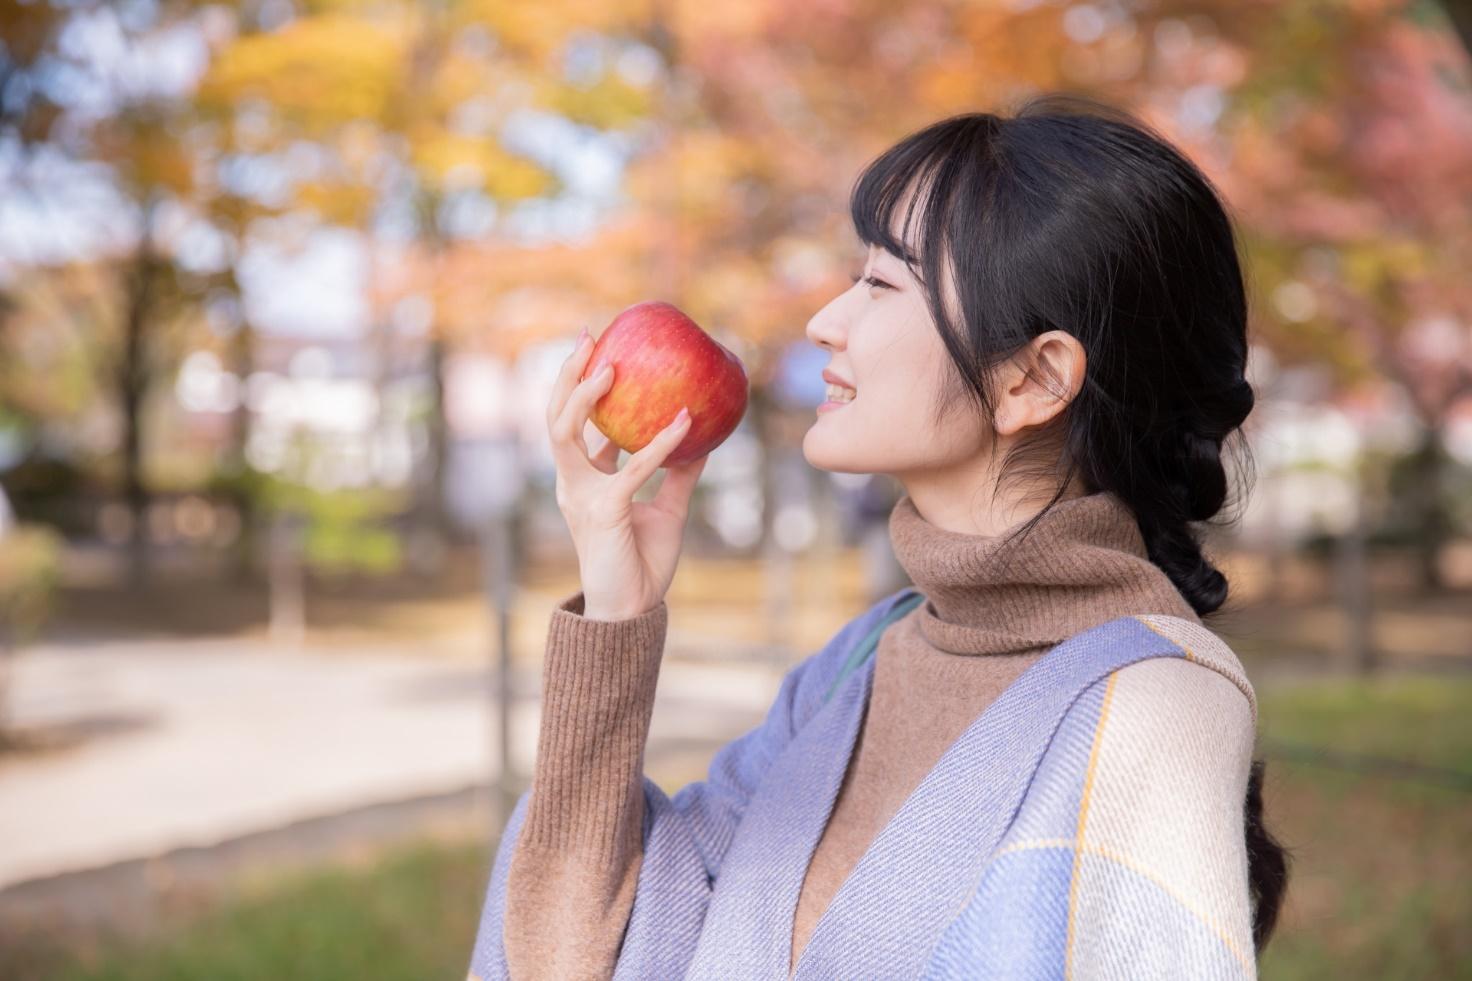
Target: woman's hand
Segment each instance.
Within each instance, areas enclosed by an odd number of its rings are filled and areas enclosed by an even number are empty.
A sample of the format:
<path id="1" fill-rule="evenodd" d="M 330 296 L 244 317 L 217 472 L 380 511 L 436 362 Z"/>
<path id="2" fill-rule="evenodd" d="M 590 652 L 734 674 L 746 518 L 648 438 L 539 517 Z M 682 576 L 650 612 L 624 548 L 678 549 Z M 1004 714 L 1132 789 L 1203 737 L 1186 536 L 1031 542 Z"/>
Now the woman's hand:
<path id="1" fill-rule="evenodd" d="M 556 469 L 556 501 L 570 528 L 578 556 L 586 618 L 609 620 L 630 618 L 651 610 L 663 600 L 676 570 L 691 495 L 709 454 L 669 469 L 653 501 L 633 502 L 633 496 L 682 440 L 690 426 L 686 409 L 645 447 L 631 455 L 621 472 L 616 466 L 619 448 L 608 440 L 591 456 L 582 435 L 593 406 L 611 386 L 615 369 L 609 364 L 599 375 L 578 382 L 593 348 L 593 340 L 584 327 L 576 349 L 560 369 L 546 415 Z"/>

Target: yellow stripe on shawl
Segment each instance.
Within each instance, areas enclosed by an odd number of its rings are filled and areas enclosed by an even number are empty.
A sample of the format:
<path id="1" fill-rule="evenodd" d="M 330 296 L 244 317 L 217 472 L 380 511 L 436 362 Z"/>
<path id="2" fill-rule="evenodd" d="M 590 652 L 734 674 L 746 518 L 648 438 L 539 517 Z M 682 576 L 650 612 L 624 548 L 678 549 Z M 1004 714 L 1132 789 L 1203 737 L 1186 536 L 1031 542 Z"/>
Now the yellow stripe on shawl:
<path id="1" fill-rule="evenodd" d="M 1252 963 L 1217 920 L 1198 908 L 1162 877 L 1133 861 L 1126 855 L 1108 847 L 1096 844 L 1080 844 L 1078 840 L 1057 838 L 1022 839 L 998 851 L 995 858 L 1014 852 L 1045 849 L 1073 849 L 1076 863 L 1080 852 L 1095 855 L 1118 864 L 1152 881 L 1173 898 L 1176 902 L 1216 935 L 1247 971 L 1252 972 Z"/>
<path id="2" fill-rule="evenodd" d="M 1080 878 L 1079 869 L 1083 854 L 1084 835 L 1089 803 L 1105 725 L 1118 674 L 1111 673 L 1105 691 L 1096 728 L 1082 794 L 1071 878 L 1067 927 L 1067 938 L 1065 944 L 1065 979 L 1071 978 L 1075 909 Z"/>

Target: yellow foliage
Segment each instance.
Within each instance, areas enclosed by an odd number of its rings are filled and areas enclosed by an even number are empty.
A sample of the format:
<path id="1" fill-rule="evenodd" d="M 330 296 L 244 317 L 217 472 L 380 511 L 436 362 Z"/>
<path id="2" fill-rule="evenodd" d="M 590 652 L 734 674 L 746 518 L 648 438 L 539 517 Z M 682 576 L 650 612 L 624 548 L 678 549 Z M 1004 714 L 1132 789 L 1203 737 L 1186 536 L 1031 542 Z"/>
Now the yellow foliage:
<path id="1" fill-rule="evenodd" d="M 1345 282 L 1357 293 L 1371 296 L 1390 282 L 1416 280 L 1426 275 L 1432 264 L 1427 242 L 1405 238 L 1391 237 L 1388 233 L 1380 238 L 1344 247 L 1341 252 Z"/>
<path id="2" fill-rule="evenodd" d="M 572 85 L 550 76 L 539 77 L 537 103 L 576 122 L 602 129 L 613 129 L 625 126 L 649 115 L 651 108 L 651 92 L 631 85 L 616 76 L 608 76 L 589 86 Z"/>
<path id="3" fill-rule="evenodd" d="M 201 101 L 229 106 L 250 99 L 262 99 L 287 115 L 311 125 L 331 125 L 346 119 L 381 119 L 404 85 L 405 37 L 388 22 L 366 20 L 341 14 L 331 14 L 296 21 L 279 31 L 242 37 L 217 57 L 200 89 Z"/>
<path id="4" fill-rule="evenodd" d="M 637 161 L 631 166 L 627 180 L 634 199 L 652 202 L 665 211 L 702 220 L 735 205 L 732 186 L 759 167 L 757 148 L 739 139 L 735 134 L 715 129 L 692 129 L 670 133 L 670 144 L 660 153 Z"/>
<path id="5" fill-rule="evenodd" d="M 331 13 L 364 12 L 371 12 L 382 9 L 384 5 L 383 0 L 296 0 L 302 13 L 308 16 L 312 16 Z"/>
<path id="6" fill-rule="evenodd" d="M 495 35 L 500 45 L 538 60 L 546 59 L 559 49 L 573 31 L 596 33 L 628 33 L 646 31 L 652 21 L 654 0 L 561 0 L 557 2 L 526 2 L 522 0 L 466 0 L 457 11 L 458 18 L 484 25 Z"/>
<path id="7" fill-rule="evenodd" d="M 312 210 L 326 222 L 351 227 L 361 227 L 372 214 L 377 200 L 377 193 L 373 188 L 358 184 L 347 184 L 339 182 L 322 182 L 304 181 L 297 184 L 296 203 L 299 207 Z"/>
<path id="8" fill-rule="evenodd" d="M 499 201 L 514 201 L 546 194 L 553 188 L 553 177 L 530 160 L 510 154 L 490 139 L 466 136 L 441 131 L 427 133 L 412 142 L 412 153 L 416 168 L 427 181 L 441 189 L 477 187 Z"/>
<path id="9" fill-rule="evenodd" d="M 503 83 L 502 79 L 490 74 L 488 65 L 451 48 L 437 65 L 428 95 L 429 109 L 437 114 L 446 112 L 472 98 L 486 94 L 488 90 Z"/>

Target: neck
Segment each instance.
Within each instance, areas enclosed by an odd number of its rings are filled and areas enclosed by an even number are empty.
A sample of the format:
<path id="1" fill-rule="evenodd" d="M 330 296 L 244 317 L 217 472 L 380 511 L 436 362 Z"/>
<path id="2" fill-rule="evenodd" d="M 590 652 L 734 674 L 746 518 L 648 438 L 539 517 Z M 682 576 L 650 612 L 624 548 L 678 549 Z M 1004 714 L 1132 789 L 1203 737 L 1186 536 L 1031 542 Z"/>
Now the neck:
<path id="1" fill-rule="evenodd" d="M 901 481 L 905 492 L 920 517 L 937 529 L 964 535 L 996 537 L 1037 515 L 1051 501 L 1055 488 L 1048 491 L 999 489 L 995 481 L 990 479 L 980 481 L 960 479 L 966 475 L 945 475 L 907 478 Z M 1077 477 L 1060 497 L 1058 503 L 1086 496 L 1083 484 Z"/>

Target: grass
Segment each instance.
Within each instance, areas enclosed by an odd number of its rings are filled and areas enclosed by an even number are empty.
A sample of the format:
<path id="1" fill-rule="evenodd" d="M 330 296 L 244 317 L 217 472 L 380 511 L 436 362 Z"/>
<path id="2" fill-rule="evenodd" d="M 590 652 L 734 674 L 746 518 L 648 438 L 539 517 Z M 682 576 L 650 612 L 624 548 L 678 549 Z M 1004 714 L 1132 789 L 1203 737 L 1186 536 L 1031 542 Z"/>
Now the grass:
<path id="1" fill-rule="evenodd" d="M 1472 679 L 1410 676 L 1367 682 L 1348 679 L 1300 685 L 1267 693 L 1259 712 L 1265 735 L 1274 740 L 1332 748 L 1344 753 L 1390 757 L 1400 761 L 1472 774 L 1472 767 Z M 1394 782 L 1386 788 L 1415 795 L 1421 788 L 1412 782 Z"/>
<path id="2" fill-rule="evenodd" d="M 1325 682 L 1260 692 L 1261 751 L 1267 750 L 1266 818 L 1275 835 L 1293 850 L 1292 880 L 1282 921 L 1261 962 L 1261 977 L 1269 980 L 1472 978 L 1472 838 L 1472 794 L 1443 787 L 1271 757 L 1272 741 L 1305 743 L 1472 772 L 1472 680 L 1410 678 L 1375 682 Z M 465 978 L 490 855 L 482 846 L 427 843 L 393 852 L 368 869 L 329 867 L 300 873 L 237 894 L 152 939 L 74 947 L 50 977 L 70 981 L 182 981 L 186 979 L 369 979 L 384 981 Z"/>
<path id="3" fill-rule="evenodd" d="M 362 869 L 335 867 L 296 873 L 198 915 L 167 936 L 143 942 L 110 942 L 88 952 L 73 952 L 73 961 L 48 976 L 69 981 L 220 981 L 373 979 L 377 981 L 419 981 L 466 978 L 490 857 L 484 847 L 466 844 L 422 843 L 392 851 L 373 867 Z"/>
<path id="4" fill-rule="evenodd" d="M 1264 979 L 1472 978 L 1472 888 L 1472 793 L 1422 781 L 1271 758 L 1272 740 L 1328 747 L 1340 752 L 1385 757 L 1472 774 L 1472 679 L 1409 677 L 1379 680 L 1326 682 L 1261 693 L 1260 726 L 1269 761 L 1266 772 L 1265 817 L 1271 830 L 1294 853 L 1288 899 L 1280 927 L 1260 962 Z"/>

